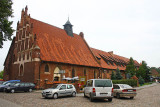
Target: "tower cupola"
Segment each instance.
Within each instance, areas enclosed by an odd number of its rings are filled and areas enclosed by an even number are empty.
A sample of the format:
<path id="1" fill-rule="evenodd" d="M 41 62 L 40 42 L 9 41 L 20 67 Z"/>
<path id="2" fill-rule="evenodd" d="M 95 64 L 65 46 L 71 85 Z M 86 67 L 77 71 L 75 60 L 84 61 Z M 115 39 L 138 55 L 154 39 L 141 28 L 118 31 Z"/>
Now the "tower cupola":
<path id="1" fill-rule="evenodd" d="M 70 22 L 68 17 L 68 21 L 64 24 L 66 25 L 62 25 L 64 26 L 64 30 L 66 31 L 67 35 L 71 36 L 72 37 L 73 37 L 73 33 L 72 26 L 73 26 Z"/>

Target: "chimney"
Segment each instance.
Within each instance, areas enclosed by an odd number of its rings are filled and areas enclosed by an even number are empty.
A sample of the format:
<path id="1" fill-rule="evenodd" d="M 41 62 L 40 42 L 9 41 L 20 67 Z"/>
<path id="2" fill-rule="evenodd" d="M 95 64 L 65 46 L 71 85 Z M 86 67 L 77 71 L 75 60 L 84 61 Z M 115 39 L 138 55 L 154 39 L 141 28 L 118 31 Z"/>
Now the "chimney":
<path id="1" fill-rule="evenodd" d="M 80 36 L 83 38 L 84 38 L 84 36 L 83 32 L 80 32 L 79 35 Z"/>

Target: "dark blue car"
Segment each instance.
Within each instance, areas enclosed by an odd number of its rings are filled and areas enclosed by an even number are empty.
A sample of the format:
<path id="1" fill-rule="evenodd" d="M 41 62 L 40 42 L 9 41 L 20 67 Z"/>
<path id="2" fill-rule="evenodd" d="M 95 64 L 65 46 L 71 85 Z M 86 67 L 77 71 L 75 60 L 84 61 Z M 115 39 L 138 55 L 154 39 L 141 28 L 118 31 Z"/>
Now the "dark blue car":
<path id="1" fill-rule="evenodd" d="M 18 82 L 14 83 L 16 82 L 8 82 L 6 83 L 5 83 L 1 85 L 0 86 L 0 92 L 3 92 L 5 88 L 5 87 L 12 86 Z"/>
<path id="2" fill-rule="evenodd" d="M 11 80 L 3 82 L 0 86 L 0 92 L 3 92 L 5 87 L 13 85 L 16 83 L 20 82 L 20 80 Z"/>
<path id="3" fill-rule="evenodd" d="M 32 90 L 35 89 L 35 84 L 31 83 L 22 82 L 18 83 L 17 83 L 11 86 L 9 86 L 5 87 L 4 91 L 5 89 L 5 92 L 9 92 L 13 93 L 18 91 L 22 91 L 27 92 L 27 91 L 30 92 L 34 91 Z"/>

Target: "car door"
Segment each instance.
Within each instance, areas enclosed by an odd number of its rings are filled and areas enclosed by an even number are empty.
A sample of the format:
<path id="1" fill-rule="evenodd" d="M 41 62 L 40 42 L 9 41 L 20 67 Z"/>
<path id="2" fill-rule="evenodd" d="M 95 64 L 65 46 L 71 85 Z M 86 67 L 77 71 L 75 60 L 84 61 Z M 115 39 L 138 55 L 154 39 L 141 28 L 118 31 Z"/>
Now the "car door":
<path id="1" fill-rule="evenodd" d="M 29 91 L 30 85 L 29 83 L 25 83 L 25 85 L 24 89 L 25 87 L 24 91 Z"/>
<path id="2" fill-rule="evenodd" d="M 20 83 L 17 88 L 17 91 L 23 91 L 24 89 L 24 83 Z"/>
<path id="3" fill-rule="evenodd" d="M 67 95 L 66 92 L 66 85 L 62 85 L 59 89 L 58 94 L 60 96 L 66 96 Z"/>
<path id="4" fill-rule="evenodd" d="M 73 86 L 71 85 L 67 85 L 66 94 L 67 95 L 72 95 L 73 91 Z"/>

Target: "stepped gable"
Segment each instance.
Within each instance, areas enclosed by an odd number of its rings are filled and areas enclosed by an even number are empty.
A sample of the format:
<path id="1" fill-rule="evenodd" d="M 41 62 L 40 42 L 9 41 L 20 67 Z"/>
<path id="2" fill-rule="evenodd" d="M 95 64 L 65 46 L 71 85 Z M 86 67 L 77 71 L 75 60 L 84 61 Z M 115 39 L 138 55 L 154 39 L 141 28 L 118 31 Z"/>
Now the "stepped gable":
<path id="1" fill-rule="evenodd" d="M 46 61 L 56 62 L 63 63 L 79 65 L 96 67 L 100 67 L 100 66 L 97 62 L 95 57 L 93 55 L 85 41 L 81 36 L 73 33 L 73 37 L 68 35 L 64 29 L 59 28 L 31 18 L 30 20 L 33 25 L 33 34 L 36 34 L 36 40 L 37 44 L 40 48 L 40 56 L 41 60 Z"/>
<path id="2" fill-rule="evenodd" d="M 99 59 L 101 67 L 104 68 L 111 69 L 115 69 L 119 68 L 121 70 L 125 70 L 126 68 L 127 63 L 128 65 L 129 59 L 124 57 L 113 54 L 113 52 L 105 52 L 97 49 L 91 48 L 92 51 L 95 56 Z M 138 62 L 134 60 L 136 66 L 139 66 L 139 63 Z"/>

